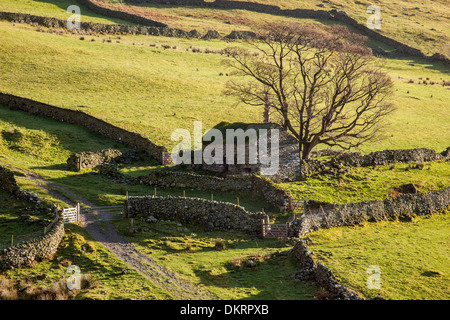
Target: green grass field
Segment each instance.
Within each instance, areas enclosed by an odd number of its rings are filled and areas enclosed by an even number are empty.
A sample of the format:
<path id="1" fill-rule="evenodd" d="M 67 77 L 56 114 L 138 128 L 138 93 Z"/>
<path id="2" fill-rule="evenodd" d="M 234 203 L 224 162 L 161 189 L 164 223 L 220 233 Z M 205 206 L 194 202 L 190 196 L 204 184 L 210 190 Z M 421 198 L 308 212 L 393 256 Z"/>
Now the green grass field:
<path id="1" fill-rule="evenodd" d="M 84 22 L 89 22 L 109 24 L 121 23 L 122 24 L 133 24 L 128 21 L 114 18 L 110 18 L 96 14 L 75 0 L 2 0 L 0 4 L 0 11 L 25 13 L 34 15 L 52 17 L 60 19 L 67 19 L 74 13 L 68 13 L 67 10 L 70 5 L 76 5 L 80 7 L 82 16 L 81 21 Z"/>
<path id="2" fill-rule="evenodd" d="M 423 169 L 419 169 L 413 164 L 397 164 L 393 166 L 384 166 L 351 168 L 349 172 L 344 174 L 338 178 L 323 175 L 309 178 L 304 181 L 290 182 L 281 184 L 285 189 L 289 190 L 294 198 L 303 199 L 307 198 L 327 202 L 345 203 L 376 200 L 381 200 L 390 197 L 397 196 L 394 191 L 394 188 L 406 184 L 413 183 L 417 188 L 420 193 L 423 193 L 442 189 L 450 186 L 450 164 L 447 162 L 433 162 L 424 164 Z"/>
<path id="3" fill-rule="evenodd" d="M 0 83 L 0 90 L 67 108 L 76 109 L 83 105 L 82 110 L 121 127 L 138 132 L 171 149 L 175 144 L 170 138 L 173 130 L 177 128 L 193 129 L 193 121 L 201 119 L 205 131 L 222 121 L 233 122 L 239 121 L 248 122 L 261 121 L 262 111 L 243 105 L 235 106 L 236 100 L 221 94 L 229 77 L 224 76 L 230 71 L 222 63 L 225 57 L 219 54 L 197 53 L 185 50 L 194 47 L 218 51 L 229 45 L 223 42 L 140 36 L 122 36 L 117 44 L 115 39 L 110 43 L 101 43 L 101 37 L 92 37 L 97 41 L 91 42 L 89 37 L 83 41 L 72 35 L 57 35 L 37 32 L 27 26 L 0 22 L 0 39 L 3 45 L 0 49 L 2 76 Z M 441 151 L 448 146 L 450 112 L 447 107 L 450 91 L 438 84 L 426 86 L 407 82 L 411 79 L 429 78 L 438 82 L 449 77 L 442 66 L 415 59 L 387 60 L 385 69 L 393 76 L 396 90 L 392 100 L 398 108 L 389 120 L 388 139 L 361 147 L 364 152 L 392 148 L 428 147 Z M 169 45 L 171 49 L 161 49 L 162 44 Z"/>
<path id="4" fill-rule="evenodd" d="M 367 8 L 371 5 L 379 6 L 382 21 L 381 30 L 376 30 L 382 34 L 422 50 L 425 54 L 430 55 L 439 52 L 450 56 L 450 22 L 445 12 L 449 10 L 450 6 L 446 0 L 431 1 L 380 0 L 375 3 L 364 0 L 358 1 L 336 0 L 252 0 L 252 2 L 279 6 L 283 9 L 295 9 L 299 8 L 328 11 L 334 9 L 346 11 L 350 16 L 360 23 L 366 25 L 368 17 Z M 131 12 L 153 19 L 164 22 L 173 27 L 203 30 L 209 28 L 216 28 L 224 32 L 230 29 L 230 22 L 232 27 L 246 28 L 260 24 L 264 21 L 278 21 L 278 17 L 241 10 L 217 9 L 198 7 L 147 4 L 122 6 L 113 0 L 102 0 L 103 6 L 110 7 L 120 10 Z M 313 21 L 308 19 L 301 19 L 301 21 Z M 291 21 L 298 21 L 298 19 L 287 19 Z"/>
<path id="5" fill-rule="evenodd" d="M 50 221 L 54 218 L 52 212 L 31 214 L 26 209 L 30 207 L 29 203 L 14 200 L 4 191 L 0 189 L 0 250 L 8 247 L 12 244 L 16 244 L 22 242 L 35 238 L 44 234 L 44 225 L 36 221 L 39 219 Z M 26 222 L 20 219 L 21 215 L 30 214 L 30 222 Z"/>
<path id="6" fill-rule="evenodd" d="M 240 42 L 209 41 L 145 36 L 85 36 L 83 41 L 78 35 L 37 32 L 34 27 L 0 21 L 0 91 L 71 109 L 79 109 L 118 126 L 137 132 L 170 149 L 175 143 L 170 138 L 172 131 L 178 128 L 193 130 L 193 121 L 202 120 L 204 132 L 221 122 L 257 122 L 262 120 L 262 110 L 236 104 L 235 100 L 222 94 L 230 71 L 223 64 L 225 57 L 218 52 L 230 45 L 246 46 Z M 410 223 L 390 222 L 318 231 L 310 236 L 314 243 L 311 247 L 318 259 L 333 270 L 341 282 L 369 297 L 380 294 L 389 299 L 448 299 L 449 273 L 448 214 L 414 220 Z M 291 275 L 298 271 L 298 264 L 290 254 L 284 254 L 293 244 L 269 239 L 262 241 L 237 233 L 205 232 L 192 226 L 179 227 L 173 223 L 151 224 L 137 219 L 135 226 L 145 230 L 129 234 L 129 220 L 114 223 L 119 231 L 141 250 L 188 281 L 205 286 L 223 299 L 311 299 L 318 291 L 317 287 L 292 281 Z M 67 172 L 65 160 L 73 152 L 126 147 L 102 138 L 83 128 L 0 107 L 0 163 L 32 171 L 99 205 L 117 204 L 124 200 L 126 190 L 131 195 L 152 195 L 155 188 L 115 183 L 90 169 L 79 172 Z M 450 90 L 439 83 L 450 80 L 449 69 L 440 64 L 406 57 L 382 61 L 394 82 L 393 102 L 397 108 L 387 121 L 386 139 L 363 146 L 359 151 L 366 152 L 388 149 L 425 147 L 441 152 L 450 145 Z M 60 262 L 68 260 L 100 281 L 101 285 L 78 294 L 77 298 L 112 299 L 172 299 L 170 295 L 132 270 L 124 274 L 125 265 L 102 247 L 91 240 L 81 228 L 70 225 L 61 248 L 52 260 L 5 273 L 7 277 L 18 280 L 29 279 L 39 286 L 48 286 L 64 277 L 66 269 Z M 393 188 L 406 183 L 414 183 L 422 193 L 450 186 L 449 162 L 426 163 L 423 169 L 415 169 L 410 164 L 398 164 L 392 167 L 355 168 L 338 179 L 323 177 L 283 184 L 297 198 L 342 203 L 382 199 L 390 196 Z M 397 0 L 388 2 L 383 0 L 378 2 L 382 10 L 383 24 L 381 32 L 431 53 L 445 50 L 449 37 L 448 21 L 442 12 L 445 2 L 424 0 L 421 4 Z M 242 11 L 153 6 L 138 7 L 156 20 L 187 30 L 196 28 L 201 31 L 216 29 L 224 34 L 235 29 L 247 29 L 267 18 L 271 21 L 293 20 Z M 38 227 L 17 220 L 27 204 L 16 203 L 0 192 L 0 243 L 7 245 L 11 234 L 25 234 L 39 231 Z M 57 1 L 5 0 L 0 3 L 0 10 L 67 18 L 66 8 L 77 1 Z M 341 9 L 362 22 L 367 18 L 365 1 L 326 1 L 323 8 L 316 6 L 323 1 L 257 0 L 290 8 Z M 382 272 L 382 289 L 375 292 L 365 287 L 368 265 L 378 265 Z M 134 176 L 161 168 L 150 160 L 120 167 L 121 172 Z M 21 187 L 32 190 L 48 201 L 58 202 L 38 185 L 17 173 L 16 178 Z M 240 197 L 240 204 L 250 211 L 257 211 L 266 204 L 258 198 Z M 82 7 L 83 20 L 104 23 L 127 23 L 93 14 Z M 183 190 L 157 188 L 158 195 L 182 195 Z M 236 202 L 235 194 L 214 194 L 214 200 Z M 186 196 L 210 198 L 210 192 L 186 190 Z M 213 246 L 218 237 L 226 240 L 226 250 L 216 251 Z M 256 266 L 239 268 L 239 264 L 250 257 L 257 261 Z M 80 251 L 80 247 L 89 244 L 93 251 Z"/>
<path id="7" fill-rule="evenodd" d="M 419 218 L 410 223 L 402 222 L 390 222 L 368 223 L 362 226 L 337 228 L 317 231 L 309 235 L 313 243 L 308 249 L 314 252 L 314 259 L 331 268 L 340 282 L 358 291 L 366 297 L 372 297 L 380 295 L 387 299 L 402 300 L 448 300 L 450 296 L 449 288 L 450 284 L 450 247 L 449 238 L 450 218 L 448 213 L 424 218 Z M 366 285 L 369 275 L 366 269 L 373 264 L 381 269 L 381 289 L 369 289 Z"/>
<path id="8" fill-rule="evenodd" d="M 299 300 L 312 299 L 318 292 L 319 288 L 314 285 L 296 282 L 292 279 L 291 275 L 299 271 L 299 265 L 295 258 L 286 252 L 292 247 L 292 243 L 271 239 L 259 239 L 235 232 L 205 232 L 201 229 L 193 226 L 178 226 L 173 222 L 163 222 L 151 223 L 135 219 L 133 227 L 142 231 L 129 234 L 129 222 L 124 220 L 116 223 L 117 227 L 123 234 L 127 234 L 127 240 L 135 244 L 139 250 L 155 259 L 159 263 L 176 272 L 184 279 L 191 282 L 205 287 L 221 299 L 232 300 L 238 299 L 253 300 Z M 216 239 L 221 239 L 226 243 L 224 250 L 215 250 Z M 254 265 L 244 263 L 250 259 L 254 261 Z"/>
<path id="9" fill-rule="evenodd" d="M 129 267 L 101 245 L 96 242 L 80 227 L 71 224 L 65 226 L 66 233 L 57 253 L 53 258 L 47 261 L 43 261 L 29 267 L 18 268 L 2 273 L 8 280 L 19 282 L 18 287 L 20 291 L 20 284 L 24 282 L 30 283 L 38 288 L 52 287 L 56 283 L 60 281 L 66 282 L 68 277 L 67 270 L 68 266 L 75 265 L 79 267 L 82 275 L 89 275 L 93 284 L 92 288 L 76 290 L 75 300 L 120 300 L 124 299 L 141 300 L 170 300 L 174 298 L 163 289 L 155 285 L 133 269 Z M 0 288 L 1 296 L 3 288 Z"/>

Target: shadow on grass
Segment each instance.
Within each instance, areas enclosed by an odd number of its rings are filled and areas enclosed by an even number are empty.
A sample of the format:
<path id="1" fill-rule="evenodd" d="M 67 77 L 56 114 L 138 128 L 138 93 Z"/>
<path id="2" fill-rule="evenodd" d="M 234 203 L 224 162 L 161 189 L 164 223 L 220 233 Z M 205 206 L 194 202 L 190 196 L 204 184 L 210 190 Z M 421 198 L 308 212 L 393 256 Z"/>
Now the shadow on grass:
<path id="1" fill-rule="evenodd" d="M 200 278 L 202 284 L 241 292 L 247 295 L 243 300 L 312 300 L 321 288 L 311 283 L 294 281 L 291 275 L 301 270 L 297 261 L 290 253 L 277 254 L 240 256 L 222 265 L 221 272 L 217 272 L 216 269 L 208 270 L 198 268 L 194 270 L 195 275 Z"/>
<path id="2" fill-rule="evenodd" d="M 102 260 L 102 258 L 106 258 L 104 252 L 100 251 L 98 247 L 93 250 L 84 248 L 90 248 L 84 240 L 89 241 L 94 241 L 82 227 L 72 224 L 68 224 L 65 226 L 66 232 L 66 239 L 62 241 L 55 257 L 51 260 L 52 268 L 67 267 L 61 263 L 65 260 L 69 260 L 71 264 L 79 266 L 82 273 L 93 273 L 100 274 L 104 277 L 120 277 L 123 273 L 123 267 L 119 266 L 113 266 L 106 264 Z"/>
<path id="3" fill-rule="evenodd" d="M 43 131 L 57 138 L 60 149 L 67 150 L 71 152 L 89 151 L 93 151 L 110 148 L 115 148 L 124 151 L 129 150 L 126 146 L 115 141 L 103 137 L 90 131 L 83 127 L 73 124 L 61 122 L 45 117 L 29 114 L 28 112 L 17 110 L 12 110 L 6 107 L 0 106 L 0 116 L 1 120 L 23 129 L 30 130 Z M 48 166 L 44 168 L 52 169 L 52 166 Z M 8 130 L 7 125 L 5 125 L 5 131 Z M 61 164 L 62 169 L 63 164 Z"/>
<path id="4" fill-rule="evenodd" d="M 426 69 L 437 71 L 444 73 L 450 73 L 450 68 L 442 63 L 443 62 L 436 61 L 432 61 L 417 57 L 409 56 L 400 56 L 402 57 L 393 58 L 389 58 L 389 60 L 399 61 L 405 64 L 405 65 L 416 66 L 420 66 Z"/>
<path id="5" fill-rule="evenodd" d="M 80 7 L 82 16 L 86 16 L 94 18 L 101 18 L 119 24 L 124 24 L 135 25 L 135 23 L 129 21 L 116 18 L 113 18 L 105 16 L 95 13 L 86 7 L 76 0 L 63 1 L 59 0 L 33 0 L 36 2 L 40 2 L 45 3 L 52 4 L 66 11 L 69 6 L 72 5 L 76 5 Z M 83 22 L 83 17 L 82 20 Z"/>

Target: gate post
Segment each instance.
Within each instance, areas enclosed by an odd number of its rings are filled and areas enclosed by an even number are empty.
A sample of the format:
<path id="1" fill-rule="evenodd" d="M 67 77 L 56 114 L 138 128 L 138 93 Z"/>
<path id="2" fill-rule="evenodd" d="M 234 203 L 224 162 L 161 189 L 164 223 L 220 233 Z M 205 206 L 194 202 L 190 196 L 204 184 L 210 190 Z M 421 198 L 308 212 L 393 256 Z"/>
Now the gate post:
<path id="1" fill-rule="evenodd" d="M 265 219 L 261 219 L 260 221 L 261 225 L 261 234 L 262 238 L 265 238 Z"/>
<path id="2" fill-rule="evenodd" d="M 76 218 L 76 219 L 77 224 L 80 220 L 80 212 L 81 208 L 80 207 L 80 203 L 77 203 L 76 206 L 76 215 L 77 213 Z"/>
<path id="3" fill-rule="evenodd" d="M 124 202 L 123 214 L 123 218 L 128 218 L 128 200 L 127 198 Z"/>
<path id="4" fill-rule="evenodd" d="M 291 196 L 288 196 L 288 212 L 294 212 L 295 208 L 294 206 L 293 199 Z"/>

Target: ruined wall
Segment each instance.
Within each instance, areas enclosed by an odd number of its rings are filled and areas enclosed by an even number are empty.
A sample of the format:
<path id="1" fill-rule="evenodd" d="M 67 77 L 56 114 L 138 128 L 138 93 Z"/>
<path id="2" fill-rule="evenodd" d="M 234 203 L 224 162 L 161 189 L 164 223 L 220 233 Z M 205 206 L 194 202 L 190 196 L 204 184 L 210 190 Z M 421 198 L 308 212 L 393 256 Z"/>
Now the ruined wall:
<path id="1" fill-rule="evenodd" d="M 4 168 L 0 165 L 0 189 L 4 190 L 11 196 L 19 200 L 26 201 L 32 203 L 36 206 L 40 205 L 41 201 L 36 194 L 26 190 L 21 189 L 17 183 L 12 172 L 8 169 Z"/>
<path id="2" fill-rule="evenodd" d="M 107 149 L 103 150 L 89 152 L 80 152 L 71 154 L 67 161 L 68 169 L 76 171 L 86 168 L 96 167 L 97 166 L 104 163 L 109 163 L 122 156 L 122 152 L 118 150 L 112 149 Z"/>
<path id="3" fill-rule="evenodd" d="M 96 118 L 81 111 L 61 108 L 29 99 L 3 93 L 0 92 L 0 104 L 12 109 L 25 111 L 32 114 L 49 117 L 55 120 L 79 125 L 102 136 L 146 152 L 148 155 L 162 163 L 163 152 L 167 152 L 167 148 L 155 144 L 149 139 L 144 137 L 137 133 L 131 132 L 115 126 L 100 119 Z"/>
<path id="4" fill-rule="evenodd" d="M 218 230 L 226 231 L 231 230 L 242 231 L 254 235 L 259 235 L 261 227 L 260 220 L 267 217 L 264 213 L 255 213 L 246 211 L 243 207 L 227 202 L 212 201 L 198 198 L 170 197 L 149 197 L 130 197 L 127 203 L 128 207 L 127 216 L 132 217 L 139 215 L 150 215 L 158 219 L 164 219 L 175 220 L 182 223 L 198 225 L 204 227 L 207 231 Z"/>
<path id="5" fill-rule="evenodd" d="M 9 194 L 13 196 L 15 196 L 19 194 L 20 190 L 20 188 L 16 182 L 15 177 L 14 179 L 14 174 L 9 170 L 0 166 L 0 188 L 4 190 Z"/>

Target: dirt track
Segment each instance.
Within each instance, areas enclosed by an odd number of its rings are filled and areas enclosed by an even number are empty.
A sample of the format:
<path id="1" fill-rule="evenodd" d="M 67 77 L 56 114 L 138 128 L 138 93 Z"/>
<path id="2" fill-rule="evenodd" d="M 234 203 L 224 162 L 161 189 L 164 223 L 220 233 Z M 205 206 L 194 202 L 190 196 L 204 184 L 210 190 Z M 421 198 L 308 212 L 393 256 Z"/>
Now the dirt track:
<path id="1" fill-rule="evenodd" d="M 189 282 L 183 280 L 173 272 L 156 262 L 148 256 L 138 251 L 132 243 L 128 242 L 120 236 L 109 221 L 104 217 L 100 217 L 101 223 L 97 219 L 93 221 L 91 216 L 82 214 L 81 219 L 82 225 L 87 231 L 93 239 L 100 243 L 128 265 L 136 270 L 156 285 L 172 295 L 174 299 L 193 299 L 198 300 L 209 299 L 219 299 L 214 294 Z M 18 171 L 24 174 L 29 180 L 43 189 L 52 196 L 66 203 L 70 206 L 75 206 L 76 202 L 88 207 L 94 207 L 94 204 L 74 193 L 63 186 L 57 185 L 30 171 L 4 164 L 1 165 L 14 171 Z"/>

